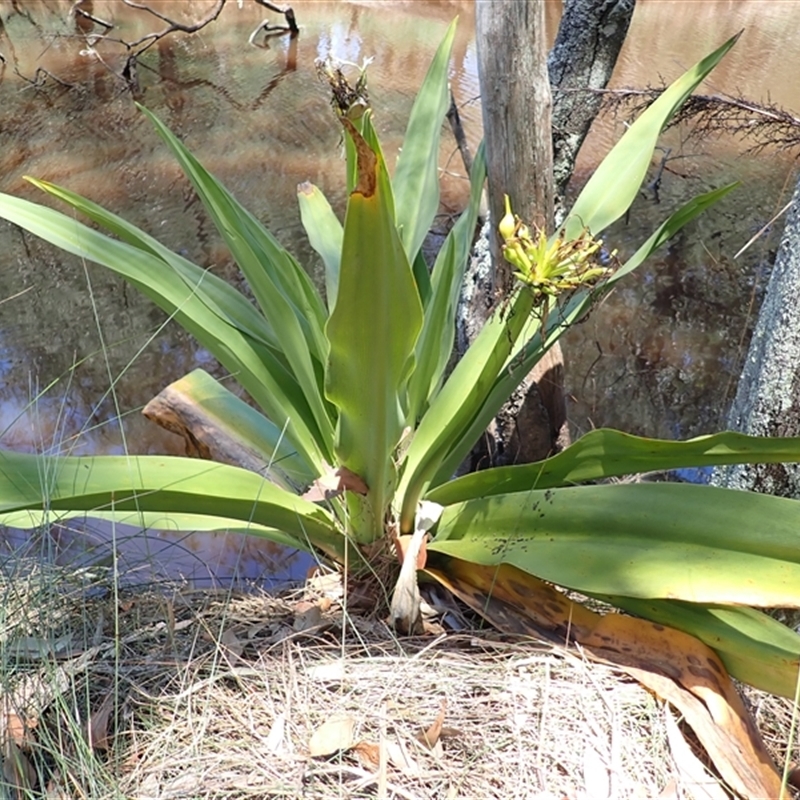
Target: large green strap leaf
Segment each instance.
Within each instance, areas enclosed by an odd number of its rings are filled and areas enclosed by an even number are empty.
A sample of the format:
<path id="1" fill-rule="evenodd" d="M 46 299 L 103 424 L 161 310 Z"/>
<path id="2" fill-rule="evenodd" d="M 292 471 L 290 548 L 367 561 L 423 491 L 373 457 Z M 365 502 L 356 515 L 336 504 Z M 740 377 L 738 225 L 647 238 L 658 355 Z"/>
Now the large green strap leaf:
<path id="1" fill-rule="evenodd" d="M 396 206 L 397 224 L 409 260 L 413 262 L 430 228 L 439 205 L 439 177 L 438 173 L 440 132 L 449 104 L 449 95 L 447 83 L 449 60 L 455 35 L 456 23 L 455 19 L 450 25 L 444 38 L 440 44 L 413 105 L 392 183 Z"/>
<path id="2" fill-rule="evenodd" d="M 614 596 L 597 596 L 633 614 L 683 631 L 696 637 L 715 650 L 732 676 L 761 690 L 794 699 L 800 670 L 800 637 L 796 632 L 764 613 L 747 607 L 696 604 L 672 600 L 645 600 Z"/>
<path id="3" fill-rule="evenodd" d="M 475 414 L 470 425 L 463 428 L 431 481 L 432 487 L 448 481 L 515 389 L 547 351 L 569 327 L 588 313 L 594 303 L 618 280 L 639 266 L 643 261 L 683 227 L 734 188 L 738 184 L 732 184 L 692 199 L 669 217 L 616 273 L 595 290 L 578 292 L 562 307 L 552 308 L 548 316 L 546 337 L 542 338 L 537 326 L 529 324 L 519 337 L 493 387 L 486 395 L 482 406 Z M 505 312 L 500 308 L 495 315 L 501 315 Z"/>
<path id="4" fill-rule="evenodd" d="M 71 206 L 102 226 L 123 241 L 161 259 L 173 270 L 182 276 L 195 293 L 215 313 L 231 325 L 272 350 L 276 357 L 285 363 L 279 339 L 267 320 L 258 311 L 249 300 L 227 282 L 171 250 L 154 238 L 137 227 L 78 194 L 49 182 L 29 177 L 25 177 L 31 184 Z"/>
<path id="5" fill-rule="evenodd" d="M 529 464 L 500 467 L 466 475 L 431 490 L 426 498 L 444 506 L 474 498 L 555 487 L 647 472 L 696 467 L 708 467 L 747 463 L 769 463 L 800 462 L 800 438 L 781 438 L 755 437 L 733 432 L 724 432 L 683 441 L 660 440 L 640 437 L 610 429 L 598 429 L 585 435 L 561 453 L 542 461 Z"/>
<path id="6" fill-rule="evenodd" d="M 492 316 L 448 378 L 442 389 L 432 401 L 421 421 L 407 452 L 398 494 L 401 499 L 401 529 L 404 533 L 412 531 L 418 502 L 447 455 L 462 437 L 484 404 L 518 336 L 526 324 L 533 305 L 533 295 L 529 292 L 520 292 L 503 312 Z"/>
<path id="7" fill-rule="evenodd" d="M 259 304 L 273 329 L 280 332 L 280 340 L 284 353 L 313 413 L 322 438 L 320 444 L 328 455 L 332 455 L 333 431 L 330 409 L 326 407 L 322 389 L 322 371 L 315 368 L 313 356 L 319 365 L 324 363 L 327 353 L 327 343 L 323 334 L 324 306 L 310 279 L 286 250 L 274 238 L 197 160 L 155 115 L 142 108 L 175 155 L 248 281 Z"/>
<path id="8" fill-rule="evenodd" d="M 352 520 L 355 536 L 371 541 L 381 534 L 384 515 L 391 497 L 395 476 L 393 456 L 405 424 L 403 388 L 413 367 L 414 346 L 422 324 L 422 311 L 410 266 L 398 234 L 386 195 L 388 179 L 382 160 L 350 124 L 344 121 L 358 150 L 359 181 L 349 199 L 346 216 L 337 302 L 327 326 L 330 350 L 326 389 L 329 400 L 339 408 L 336 450 L 339 463 L 361 477 L 369 488 L 364 519 Z"/>
<path id="9" fill-rule="evenodd" d="M 575 202 L 565 226 L 566 238 L 576 237 L 586 226 L 595 236 L 626 212 L 635 198 L 646 175 L 661 132 L 677 110 L 738 40 L 739 33 L 700 61 L 669 86 L 660 96 L 629 128 L 595 171 Z"/>
<path id="10" fill-rule="evenodd" d="M 343 226 L 333 211 L 327 199 L 318 187 L 307 182 L 298 186 L 298 199 L 301 215 L 301 220 L 312 247 L 322 258 L 325 270 L 326 296 L 328 307 L 331 311 L 335 306 L 338 288 L 343 232 Z"/>
<path id="11" fill-rule="evenodd" d="M 230 322 L 226 311 L 222 310 L 218 294 L 205 292 L 205 272 L 197 270 L 198 283 L 193 286 L 187 270 L 169 268 L 169 264 L 146 249 L 110 238 L 54 210 L 14 197 L 0 194 L 0 216 L 70 253 L 108 267 L 146 295 L 171 316 L 205 347 L 234 375 L 277 426 L 286 426 L 287 436 L 316 474 L 322 473 L 326 455 L 318 443 L 321 437 L 302 391 L 282 360 L 260 341 L 254 339 Z"/>
<path id="12" fill-rule="evenodd" d="M 446 366 L 452 354 L 455 331 L 455 317 L 463 282 L 464 273 L 474 235 L 482 191 L 486 176 L 485 149 L 482 143 L 474 159 L 471 176 L 471 191 L 469 204 L 447 236 L 434 265 L 431 278 L 431 295 L 425 306 L 423 327 L 416 348 L 417 367 L 411 379 L 409 389 L 409 418 L 415 422 L 427 406 L 430 399 L 440 387 Z"/>
<path id="13" fill-rule="evenodd" d="M 430 549 L 486 565 L 509 563 L 540 578 L 585 593 L 647 598 L 666 598 L 706 603 L 800 607 L 800 501 L 692 484 L 639 483 L 538 490 L 483 498 L 445 507 Z"/>
<path id="14" fill-rule="evenodd" d="M 25 511 L 104 512 L 108 513 L 137 512 L 161 514 L 190 514 L 229 519 L 277 529 L 296 540 L 298 546 L 308 547 L 308 543 L 337 558 L 343 557 L 345 542 L 328 511 L 271 484 L 257 474 L 235 467 L 187 458 L 147 456 L 47 457 L 0 450 L 0 515 Z"/>

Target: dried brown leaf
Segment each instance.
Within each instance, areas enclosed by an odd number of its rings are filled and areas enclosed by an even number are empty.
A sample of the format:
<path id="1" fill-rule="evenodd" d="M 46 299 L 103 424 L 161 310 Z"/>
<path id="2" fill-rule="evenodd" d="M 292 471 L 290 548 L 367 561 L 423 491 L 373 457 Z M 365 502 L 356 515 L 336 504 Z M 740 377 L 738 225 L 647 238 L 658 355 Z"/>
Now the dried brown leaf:
<path id="1" fill-rule="evenodd" d="M 99 750 L 109 750 L 109 732 L 111 715 L 114 709 L 115 694 L 111 690 L 106 696 L 98 709 L 90 714 L 87 724 L 87 740 L 90 747 Z"/>
<path id="2" fill-rule="evenodd" d="M 17 790 L 17 797 L 29 797 L 37 785 L 36 772 L 27 757 L 16 743 L 9 738 L 5 741 L 2 752 L 2 773 L 6 783 Z"/>
<path id="3" fill-rule="evenodd" d="M 27 745 L 31 728 L 22 720 L 20 716 L 13 712 L 7 712 L 5 716 L 5 731 L 0 740 L 4 741 L 9 739 L 18 746 L 23 747 Z"/>
<path id="4" fill-rule="evenodd" d="M 228 628 L 223 633 L 219 640 L 220 646 L 236 657 L 241 657 L 244 649 L 244 644 L 238 637 L 233 628 Z"/>
<path id="5" fill-rule="evenodd" d="M 428 569 L 429 573 L 500 630 L 508 633 L 523 634 L 562 644 L 578 642 L 592 659 L 620 668 L 678 709 L 692 728 L 724 780 L 742 797 L 754 800 L 780 797 L 780 776 L 721 661 L 711 649 L 690 635 L 643 620 L 618 614 L 600 615 L 570 601 L 546 583 L 510 565 L 488 567 L 452 558 L 438 560 L 445 571 Z"/>
<path id="6" fill-rule="evenodd" d="M 295 605 L 295 615 L 293 623 L 293 627 L 296 632 L 306 631 L 320 625 L 323 619 L 322 610 L 317 602 L 301 601 Z"/>
<path id="7" fill-rule="evenodd" d="M 306 579 L 304 590 L 304 599 L 314 599 L 318 597 L 329 599 L 331 601 L 337 601 L 341 599 L 344 593 L 342 574 L 339 572 L 324 571 L 319 567 L 314 566 L 310 571 Z"/>
<path id="8" fill-rule="evenodd" d="M 431 751 L 436 746 L 439 741 L 442 732 L 447 706 L 446 699 L 442 699 L 440 710 L 434 723 L 426 730 L 419 733 L 414 737 Z"/>
<path id="9" fill-rule="evenodd" d="M 655 800 L 681 800 L 678 790 L 677 782 L 672 778 L 664 787 Z"/>
<path id="10" fill-rule="evenodd" d="M 380 746 L 374 743 L 362 740 L 352 748 L 360 763 L 363 768 L 371 770 L 377 770 L 380 764 Z"/>
<path id="11" fill-rule="evenodd" d="M 368 488 L 361 477 L 345 467 L 334 468 L 326 463 L 324 474 L 314 481 L 302 497 L 311 502 L 320 502 L 331 499 L 340 495 L 345 491 L 349 491 L 364 495 L 368 494 Z"/>
<path id="12" fill-rule="evenodd" d="M 349 750 L 353 745 L 353 737 L 355 726 L 355 720 L 349 716 L 342 716 L 331 719 L 319 726 L 312 735 L 309 742 L 309 752 L 312 757 L 323 757 L 332 755 L 338 752 Z"/>

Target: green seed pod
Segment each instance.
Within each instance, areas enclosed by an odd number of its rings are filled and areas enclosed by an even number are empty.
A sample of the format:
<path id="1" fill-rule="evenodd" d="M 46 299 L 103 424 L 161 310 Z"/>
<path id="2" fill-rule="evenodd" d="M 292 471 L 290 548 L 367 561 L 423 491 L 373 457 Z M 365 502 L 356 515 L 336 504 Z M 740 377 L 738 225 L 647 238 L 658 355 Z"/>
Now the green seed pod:
<path id="1" fill-rule="evenodd" d="M 507 242 L 512 239 L 513 239 L 516 231 L 516 222 L 510 208 L 510 200 L 507 194 L 505 197 L 505 214 L 498 226 L 498 230 L 503 240 Z"/>

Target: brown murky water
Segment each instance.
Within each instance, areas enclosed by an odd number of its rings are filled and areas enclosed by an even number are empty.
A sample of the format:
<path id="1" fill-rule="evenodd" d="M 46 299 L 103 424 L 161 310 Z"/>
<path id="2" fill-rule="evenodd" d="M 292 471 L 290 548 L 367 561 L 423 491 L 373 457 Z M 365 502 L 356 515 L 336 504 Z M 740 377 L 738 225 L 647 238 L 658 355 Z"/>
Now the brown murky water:
<path id="1" fill-rule="evenodd" d="M 306 179 L 319 184 L 339 210 L 343 202 L 339 131 L 314 70 L 314 59 L 327 54 L 354 62 L 375 56 L 369 72 L 370 90 L 386 152 L 397 152 L 412 99 L 447 23 L 458 13 L 460 21 L 451 69 L 453 87 L 472 144 L 480 137 L 473 8 L 469 1 L 295 2 L 301 34 L 296 40 L 272 39 L 268 48 L 250 47 L 247 39 L 266 14 L 254 2 L 229 0 L 220 18 L 198 34 L 164 38 L 141 59 L 139 101 L 155 111 L 268 227 L 314 271 L 318 264 L 304 241 L 295 199 L 295 186 Z M 734 141 L 697 143 L 675 130 L 664 139 L 672 151 L 658 203 L 646 193 L 608 237 L 623 253 L 630 252 L 677 204 L 698 192 L 738 178 L 745 186 L 630 278 L 566 342 L 572 418 L 576 431 L 607 424 L 650 435 L 693 435 L 720 426 L 733 389 L 751 318 L 749 311 L 777 239 L 773 232 L 734 262 L 733 255 L 786 201 L 793 185 L 794 163 L 787 155 L 742 156 L 745 145 Z M 138 410 L 166 384 L 198 365 L 216 371 L 211 359 L 146 301 L 101 269 L 79 263 L 0 222 L 0 418 L 0 442 L 5 447 L 52 452 L 180 452 L 180 442 L 141 419 Z M 112 41 L 91 41 L 68 15 L 71 2 L 0 3 L 0 51 L 7 61 L 0 70 L 0 190 L 37 198 L 21 176 L 29 173 L 70 187 L 131 220 L 202 265 L 236 281 L 235 268 L 186 184 L 118 77 L 126 52 Z M 800 108 L 791 64 L 798 60 L 800 8 L 795 2 L 641 0 L 613 84 L 638 86 L 672 78 L 743 26 L 742 40 L 713 76 L 711 88 Z M 122 550 L 130 565 L 163 563 L 165 572 L 195 580 L 280 573 L 280 555 L 252 542 L 230 541 L 221 536 L 137 536 L 117 530 L 129 542 Z M 116 2 L 94 1 L 91 13 L 117 25 L 109 35 L 131 40 L 164 26 L 156 19 Z M 443 214 L 457 211 L 464 196 L 463 169 L 448 134 L 442 145 Z M 576 187 L 622 131 L 621 120 L 604 119 L 594 132 L 577 166 Z M 87 542 L 104 543 L 110 534 L 63 531 L 44 542 L 58 559 L 74 559 Z M 214 3 L 186 1 L 180 7 L 200 18 Z M 550 2 L 549 23 L 554 31 L 561 3 Z M 164 11 L 176 6 L 164 0 L 152 5 Z M 20 542 L 8 534 L 7 548 Z"/>

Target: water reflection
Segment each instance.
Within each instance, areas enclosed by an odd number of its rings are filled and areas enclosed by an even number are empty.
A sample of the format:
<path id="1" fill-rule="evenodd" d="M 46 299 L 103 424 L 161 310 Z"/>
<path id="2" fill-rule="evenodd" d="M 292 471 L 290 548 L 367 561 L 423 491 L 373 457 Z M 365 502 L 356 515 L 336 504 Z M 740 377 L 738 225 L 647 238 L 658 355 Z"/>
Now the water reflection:
<path id="1" fill-rule="evenodd" d="M 0 540 L 0 564 L 32 561 L 44 561 L 77 570 L 99 567 L 110 570 L 122 586 L 130 587 L 158 583 L 173 584 L 177 582 L 188 588 L 246 587 L 256 585 L 266 589 L 277 588 L 304 577 L 315 562 L 307 553 L 288 549 L 263 539 L 226 532 L 177 532 L 170 528 L 145 530 L 137 526 L 87 519 L 52 524 L 40 532 L 6 530 Z"/>
<path id="2" fill-rule="evenodd" d="M 454 56 L 454 90 L 461 101 L 477 95 L 475 74 L 462 75 L 471 48 L 471 2 L 360 5 L 310 2 L 298 10 L 302 32 L 298 38 L 269 39 L 266 47 L 248 47 L 247 40 L 264 18 L 264 10 L 250 2 L 227 5 L 219 21 L 199 35 L 162 38 L 139 62 L 137 98 L 158 114 L 260 219 L 313 270 L 318 266 L 302 236 L 294 188 L 307 179 L 319 184 L 339 211 L 344 205 L 340 132 L 313 64 L 321 54 L 358 62 L 368 56 L 378 56 L 369 73 L 386 153 L 397 151 L 413 97 L 449 20 L 458 13 L 462 19 Z M 0 224 L 0 300 L 27 288 L 26 294 L 0 307 L 0 442 L 15 449 L 79 454 L 91 452 L 180 453 L 182 442 L 141 418 L 138 410 L 167 383 L 200 365 L 222 378 L 220 367 L 147 301 L 103 270 L 76 262 L 22 232 Z M 158 236 L 167 245 L 246 290 L 230 258 L 173 160 L 138 111 L 120 77 L 127 52 L 109 41 L 86 42 L 73 34 L 99 33 L 96 25 L 66 16 L 71 3 L 26 4 L 26 15 L 3 9 L 0 49 L 20 74 L 35 81 L 39 67 L 42 86 L 7 73 L 0 87 L 0 189 L 37 200 L 36 192 L 21 180 L 22 174 L 40 175 L 88 196 Z M 196 583 L 305 574 L 309 559 L 233 535 L 154 533 L 140 537 L 132 528 L 113 530 L 127 572 L 185 579 Z M 72 523 L 33 537 L 5 534 L 6 555 L 23 545 L 64 563 L 106 558 L 112 530 L 94 521 L 82 527 Z M 82 7 L 97 18 L 116 22 L 113 35 L 133 40 L 151 30 L 153 21 L 119 3 L 97 2 Z M 444 184 L 445 209 L 457 210 L 463 194 L 456 160 Z M 201 17 L 209 3 L 181 3 Z M 449 159 L 456 146 L 443 143 L 442 164 Z M 466 109 L 474 142 L 480 131 Z"/>
<path id="3" fill-rule="evenodd" d="M 375 55 L 368 77 L 378 125 L 390 163 L 399 146 L 412 100 L 448 21 L 461 15 L 451 68 L 452 85 L 473 149 L 480 133 L 472 2 L 318 2 L 297 4 L 301 36 L 270 39 L 267 47 L 248 47 L 248 37 L 264 19 L 264 9 L 246 0 L 227 3 L 220 19 L 199 35 L 164 37 L 140 59 L 137 98 L 158 114 L 313 273 L 321 267 L 303 238 L 295 197 L 295 185 L 308 179 L 320 186 L 340 213 L 344 203 L 339 129 L 313 67 L 316 57 L 328 55 L 355 62 Z M 735 263 L 731 256 L 783 203 L 793 179 L 794 162 L 784 156 L 742 157 L 742 146 L 732 142 L 696 143 L 675 130 L 663 140 L 681 160 L 669 162 L 658 203 L 647 193 L 607 237 L 628 255 L 680 201 L 736 178 L 746 187 L 697 223 L 624 284 L 569 336 L 566 346 L 572 421 L 577 431 L 604 424 L 651 435 L 690 435 L 713 430 L 724 417 L 758 295 L 759 275 L 777 244 L 772 234 Z M 0 300 L 25 293 L 0 306 L 0 443 L 13 449 L 52 452 L 180 453 L 181 442 L 140 418 L 139 409 L 166 384 L 199 365 L 224 378 L 212 359 L 147 301 L 105 271 L 68 257 L 0 222 Z M 127 50 L 108 40 L 84 38 L 103 33 L 95 22 L 68 14 L 72 2 L 34 2 L 0 7 L 0 157 L 0 190 L 41 200 L 21 176 L 38 175 L 84 194 L 159 237 L 167 245 L 246 290 L 228 254 L 165 148 L 135 107 L 121 74 Z M 792 34 L 800 20 L 798 3 L 686 2 L 677 15 L 674 0 L 640 0 L 613 84 L 640 86 L 673 76 L 746 24 L 745 35 L 712 78 L 712 87 L 800 108 L 797 84 L 784 66 L 800 58 L 800 42 Z M 132 39 L 153 31 L 153 19 L 117 2 L 95 0 L 82 6 L 99 19 L 114 20 L 113 36 Z M 198 538 L 206 562 L 256 570 L 263 543 L 226 543 L 219 537 Z M 452 141 L 446 133 L 442 144 L 443 213 L 455 212 L 464 201 L 466 182 Z M 575 191 L 624 128 L 621 120 L 605 119 L 593 132 L 577 166 Z M 70 558 L 92 537 L 70 530 L 58 533 L 59 558 Z M 187 1 L 181 7 L 200 17 L 211 4 Z M 555 31 L 561 2 L 548 4 L 550 28 Z M 175 555 L 181 574 L 196 574 Z M 225 561 L 242 546 L 243 559 Z"/>

